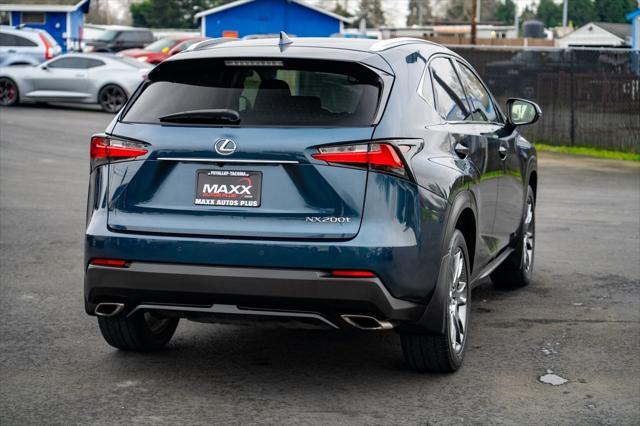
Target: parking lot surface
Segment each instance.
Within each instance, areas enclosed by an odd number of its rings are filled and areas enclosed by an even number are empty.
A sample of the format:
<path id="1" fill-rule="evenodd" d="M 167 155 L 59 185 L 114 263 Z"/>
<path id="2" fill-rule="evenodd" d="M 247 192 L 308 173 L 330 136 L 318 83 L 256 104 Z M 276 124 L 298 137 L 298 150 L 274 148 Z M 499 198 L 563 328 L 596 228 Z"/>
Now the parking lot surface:
<path id="1" fill-rule="evenodd" d="M 640 168 L 639 164 L 546 154 L 540 156 L 536 263 L 533 284 L 518 291 L 500 292 L 487 283 L 474 290 L 470 347 L 463 368 L 454 375 L 419 375 L 405 368 L 397 335 L 351 331 L 334 332 L 252 328 L 182 322 L 173 340 L 164 352 L 143 355 L 116 351 L 102 341 L 95 319 L 84 314 L 82 287 L 82 248 L 88 168 L 89 135 L 103 130 L 112 117 L 101 112 L 55 107 L 22 107 L 0 110 L 0 422 L 4 425 L 45 424 L 227 424 L 231 423 L 364 424 L 637 424 L 640 414 Z M 568 381 L 556 387 L 538 379 L 549 372 Z"/>

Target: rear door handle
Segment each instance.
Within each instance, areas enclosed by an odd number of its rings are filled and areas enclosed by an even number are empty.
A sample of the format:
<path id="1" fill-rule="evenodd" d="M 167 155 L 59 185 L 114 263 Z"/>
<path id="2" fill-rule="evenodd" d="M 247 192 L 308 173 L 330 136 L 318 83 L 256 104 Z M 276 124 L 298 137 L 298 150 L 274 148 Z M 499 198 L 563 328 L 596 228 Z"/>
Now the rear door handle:
<path id="1" fill-rule="evenodd" d="M 508 154 L 508 150 L 506 146 L 502 144 L 501 143 L 498 149 L 498 150 L 500 157 L 502 160 L 506 159 L 506 158 Z"/>

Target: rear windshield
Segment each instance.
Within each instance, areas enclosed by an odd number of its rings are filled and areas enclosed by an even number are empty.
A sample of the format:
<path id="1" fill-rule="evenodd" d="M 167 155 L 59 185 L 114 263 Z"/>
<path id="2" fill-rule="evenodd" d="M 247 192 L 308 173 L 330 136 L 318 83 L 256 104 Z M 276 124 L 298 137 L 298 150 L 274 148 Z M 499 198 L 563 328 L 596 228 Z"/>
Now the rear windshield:
<path id="1" fill-rule="evenodd" d="M 361 65 L 338 61 L 254 59 L 197 59 L 181 61 L 168 62 L 155 69 L 150 75 L 150 81 L 123 117 L 124 122 L 161 123 L 160 117 L 197 110 L 230 110 L 240 117 L 234 125 L 247 126 L 368 126 L 372 124 L 377 110 L 382 87 L 381 80 L 375 72 Z"/>

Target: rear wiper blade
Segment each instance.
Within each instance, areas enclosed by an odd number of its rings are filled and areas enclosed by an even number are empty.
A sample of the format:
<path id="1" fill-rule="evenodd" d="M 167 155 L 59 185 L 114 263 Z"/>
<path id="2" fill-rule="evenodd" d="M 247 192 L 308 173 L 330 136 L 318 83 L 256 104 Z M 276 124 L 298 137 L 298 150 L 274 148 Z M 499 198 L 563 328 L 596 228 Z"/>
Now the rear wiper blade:
<path id="1" fill-rule="evenodd" d="M 201 110 L 193 110 L 174 113 L 160 117 L 158 121 L 165 122 L 188 123 L 211 124 L 217 123 L 228 124 L 238 124 L 241 120 L 240 115 L 237 111 L 230 109 L 203 109 Z"/>

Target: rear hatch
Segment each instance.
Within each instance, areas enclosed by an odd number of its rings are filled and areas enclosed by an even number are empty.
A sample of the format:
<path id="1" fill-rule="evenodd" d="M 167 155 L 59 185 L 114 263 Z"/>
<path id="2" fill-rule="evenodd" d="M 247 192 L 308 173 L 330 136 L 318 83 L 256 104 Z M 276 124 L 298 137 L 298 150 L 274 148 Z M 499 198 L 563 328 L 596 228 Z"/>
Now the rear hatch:
<path id="1" fill-rule="evenodd" d="M 350 239 L 358 233 L 362 217 L 368 171 L 361 168 L 332 166 L 311 156 L 322 146 L 370 140 L 382 89 L 379 77 L 368 68 L 354 63 L 310 60 L 276 60 L 257 58 L 252 60 L 235 60 L 214 59 L 179 61 L 162 64 L 151 73 L 150 81 L 117 123 L 112 134 L 115 142 L 144 147 L 148 152 L 140 158 L 109 163 L 109 198 L 108 225 L 114 231 L 143 233 L 222 237 L 304 239 Z"/>

